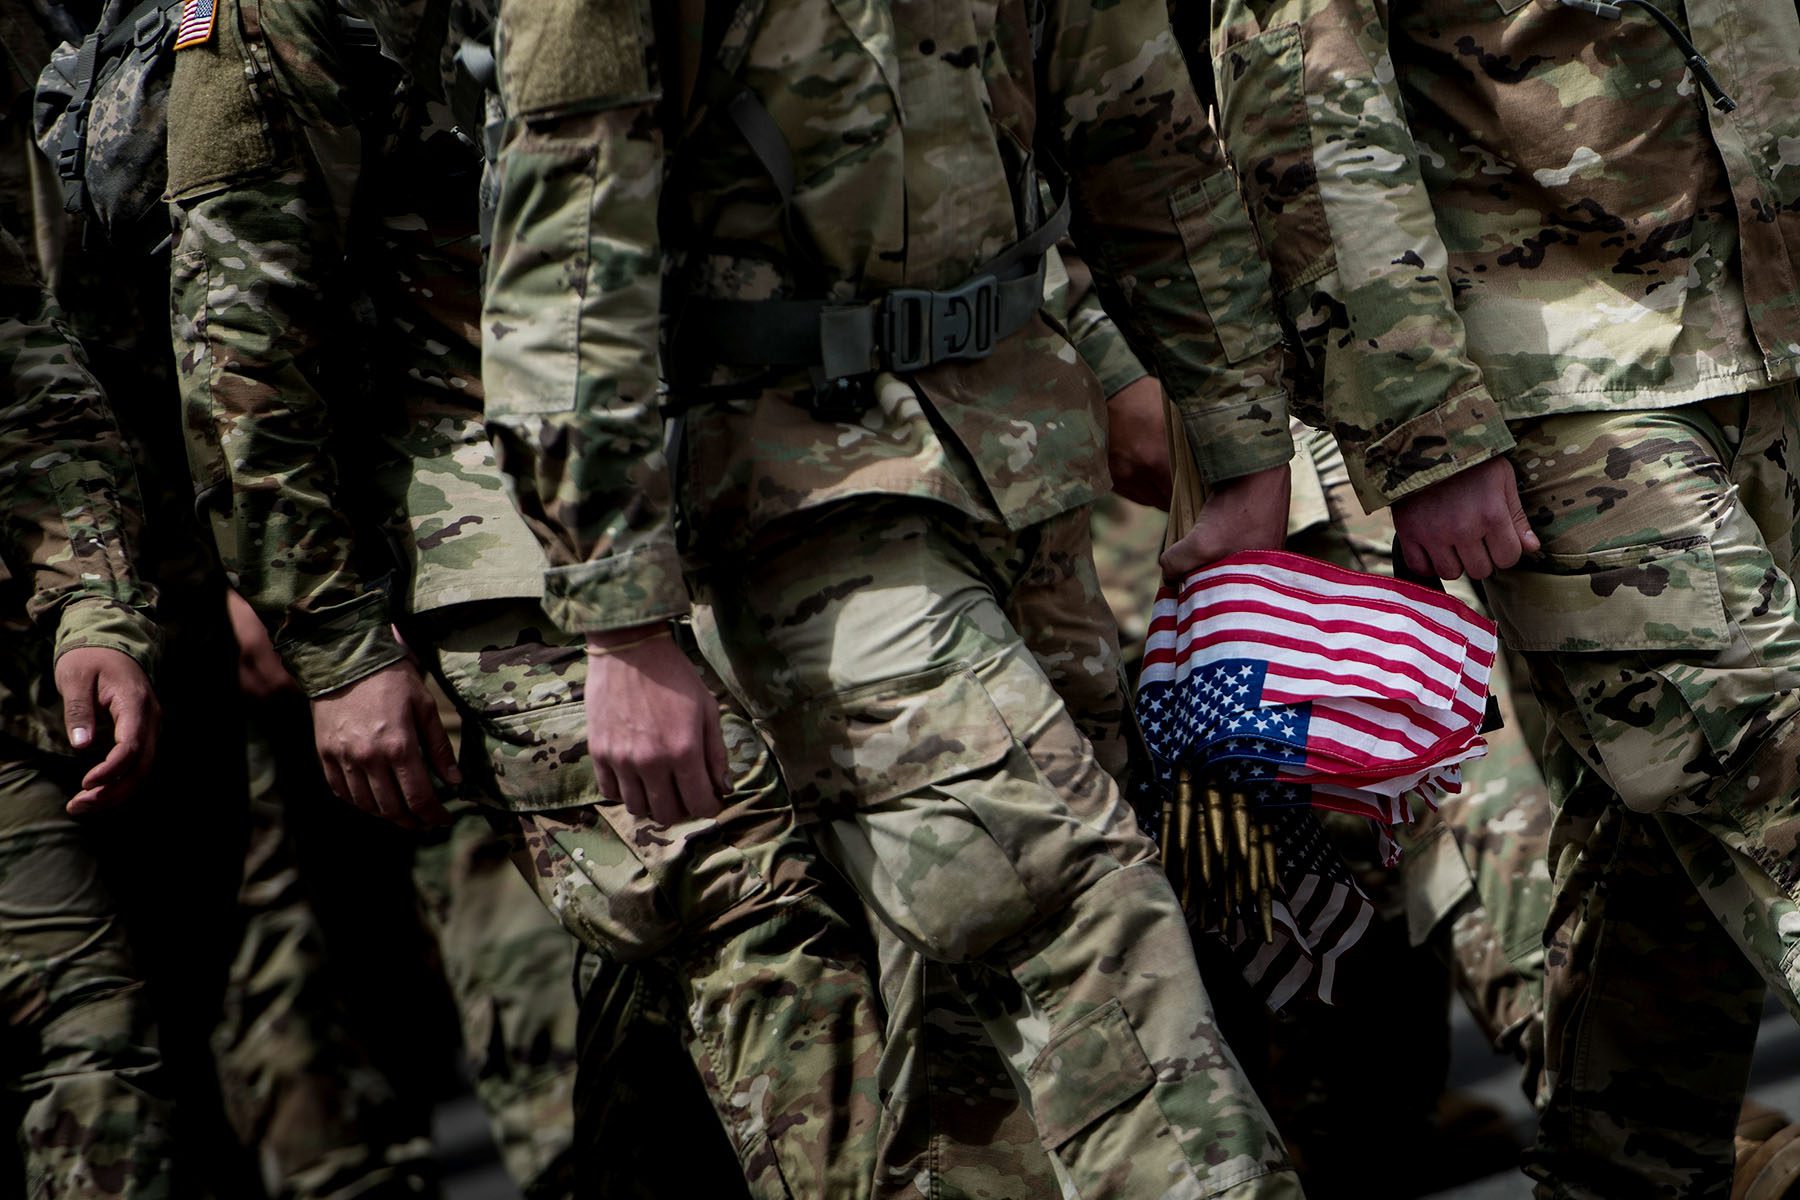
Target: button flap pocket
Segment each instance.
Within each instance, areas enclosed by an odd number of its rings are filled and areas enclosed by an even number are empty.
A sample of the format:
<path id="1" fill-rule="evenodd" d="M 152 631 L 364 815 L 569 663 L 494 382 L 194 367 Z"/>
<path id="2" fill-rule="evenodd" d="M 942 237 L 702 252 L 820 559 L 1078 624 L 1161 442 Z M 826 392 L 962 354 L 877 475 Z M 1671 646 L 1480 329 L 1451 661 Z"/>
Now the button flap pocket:
<path id="1" fill-rule="evenodd" d="M 895 678 L 810 702 L 766 721 L 766 731 L 786 770 L 794 804 L 801 811 L 876 805 L 932 784 L 983 772 L 1013 751 L 1011 732 L 983 686 L 961 664 Z"/>
<path id="2" fill-rule="evenodd" d="M 1111 999 L 1057 1034 L 1038 1056 L 1027 1076 L 1043 1143 L 1053 1151 L 1095 1121 L 1118 1108 L 1148 1088 L 1155 1080 L 1154 1071 L 1118 999 Z"/>
<path id="3" fill-rule="evenodd" d="M 1487 583 L 1487 596 L 1508 645 L 1523 651 L 1592 652 L 1680 649 L 1717 650 L 1730 646 L 1732 635 L 1720 592 L 1711 546 L 1701 537 L 1678 543 L 1625 548 L 1584 555 L 1546 554 L 1531 568 L 1503 572 Z"/>

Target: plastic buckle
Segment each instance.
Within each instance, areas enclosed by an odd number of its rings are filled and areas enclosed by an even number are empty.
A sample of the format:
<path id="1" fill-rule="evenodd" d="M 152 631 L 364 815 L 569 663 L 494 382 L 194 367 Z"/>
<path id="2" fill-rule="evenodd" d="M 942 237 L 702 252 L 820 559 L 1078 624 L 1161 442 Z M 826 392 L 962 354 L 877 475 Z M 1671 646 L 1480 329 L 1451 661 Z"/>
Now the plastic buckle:
<path id="1" fill-rule="evenodd" d="M 982 275 L 950 290 L 894 289 L 883 300 L 883 361 L 886 368 L 898 373 L 916 372 L 941 361 L 983 359 L 994 349 L 999 317 L 999 285 L 992 275 Z"/>
<path id="2" fill-rule="evenodd" d="M 982 359 L 993 353 L 998 322 L 998 283 L 992 275 L 982 275 L 954 289 L 934 294 L 932 329 L 937 361 Z"/>

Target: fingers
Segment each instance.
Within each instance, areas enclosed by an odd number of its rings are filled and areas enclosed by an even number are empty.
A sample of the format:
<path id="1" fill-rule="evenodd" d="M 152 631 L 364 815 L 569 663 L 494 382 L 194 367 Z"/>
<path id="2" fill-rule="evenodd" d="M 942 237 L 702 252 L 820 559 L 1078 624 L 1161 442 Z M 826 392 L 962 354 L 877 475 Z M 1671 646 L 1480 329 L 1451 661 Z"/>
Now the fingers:
<path id="1" fill-rule="evenodd" d="M 1164 578 L 1172 582 L 1178 582 L 1192 572 L 1218 556 L 1209 552 L 1209 548 L 1201 539 L 1200 531 L 1196 529 L 1171 546 L 1160 558 L 1159 562 Z"/>
<path id="2" fill-rule="evenodd" d="M 349 777 L 353 787 L 361 783 L 366 789 L 381 816 L 394 824 L 407 829 L 419 829 L 419 821 L 413 816 L 402 788 L 393 771 L 377 768 L 353 773 Z"/>
<path id="3" fill-rule="evenodd" d="M 639 778 L 634 772 L 623 770 L 614 770 L 613 775 L 616 785 L 615 797 L 632 815 L 642 819 L 653 819 L 653 814 Z"/>
<path id="4" fill-rule="evenodd" d="M 1517 485 L 1517 480 L 1512 471 L 1507 470 L 1502 491 L 1508 503 L 1508 517 L 1512 528 L 1520 544 L 1523 553 L 1537 553 L 1541 548 L 1541 543 L 1523 508 Z"/>
<path id="5" fill-rule="evenodd" d="M 459 786 L 462 781 L 461 773 L 456 761 L 455 749 L 438 713 L 437 706 L 422 692 L 414 708 L 417 730 L 431 764 L 440 778 L 453 786 Z"/>
<path id="6" fill-rule="evenodd" d="M 713 779 L 710 763 L 705 755 L 693 755 L 676 763 L 671 781 L 677 794 L 677 807 L 686 817 L 701 818 L 717 815 L 721 807 L 719 791 Z"/>
<path id="7" fill-rule="evenodd" d="M 449 824 L 453 819 L 442 803 L 421 757 L 395 765 L 393 778 L 407 810 L 424 826 L 437 826 Z"/>
<path id="8" fill-rule="evenodd" d="M 1407 568 L 1414 575 L 1420 577 L 1429 577 L 1433 571 L 1431 559 L 1420 546 L 1410 541 L 1397 539 L 1396 545 Z"/>
<path id="9" fill-rule="evenodd" d="M 1439 578 L 1445 580 L 1453 580 L 1460 577 L 1463 572 L 1463 567 L 1454 545 L 1446 540 L 1425 548 L 1430 562 L 1430 569 Z"/>

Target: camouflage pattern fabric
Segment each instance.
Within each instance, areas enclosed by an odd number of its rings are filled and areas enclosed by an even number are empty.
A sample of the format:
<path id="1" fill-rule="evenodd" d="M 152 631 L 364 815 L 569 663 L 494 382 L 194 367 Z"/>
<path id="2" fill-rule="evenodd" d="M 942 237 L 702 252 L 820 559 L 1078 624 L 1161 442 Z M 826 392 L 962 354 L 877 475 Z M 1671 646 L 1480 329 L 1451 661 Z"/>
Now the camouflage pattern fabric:
<path id="1" fill-rule="evenodd" d="M 389 593 L 406 612 L 540 592 L 542 559 L 505 496 L 482 429 L 477 337 L 479 250 L 476 234 L 477 154 L 453 134 L 448 111 L 421 89 L 400 87 L 396 69 L 374 49 L 346 44 L 334 4 L 223 3 L 212 43 L 179 51 L 171 97 L 171 187 L 179 231 L 174 262 L 174 319 L 194 481 L 234 583 L 274 631 L 277 648 L 310 696 L 340 687 L 401 657 L 389 627 Z M 446 4 L 421 5 L 414 19 L 445 21 Z"/>
<path id="2" fill-rule="evenodd" d="M 7 1193 L 38 1200 L 173 1200 L 166 1155 L 168 1110 L 161 1057 L 141 978 L 133 965 L 113 899 L 103 884 L 90 836 L 63 808 L 72 789 L 67 766 L 44 758 L 11 757 L 0 766 L 0 986 L 0 1056 L 7 1121 L 15 1127 L 25 1177 L 8 1182 Z"/>
<path id="3" fill-rule="evenodd" d="M 1489 581 L 1487 590 L 1507 642 L 1523 651 L 1552 723 L 1550 773 L 1558 810 L 1550 844 L 1554 878 L 1547 1004 L 1548 1104 L 1531 1168 L 1544 1195 L 1615 1196 L 1624 1188 L 1697 1195 L 1726 1187 L 1732 1161 L 1731 1134 L 1748 1067 L 1749 1044 L 1733 1023 L 1753 1019 L 1758 993 L 1745 968 L 1729 962 L 1731 946 L 1800 1014 L 1790 960 L 1793 899 L 1794 724 L 1800 626 L 1791 579 L 1800 488 L 1789 466 L 1800 432 L 1800 406 L 1792 384 L 1665 411 L 1569 414 L 1519 424 L 1514 434 L 1522 497 L 1545 552 Z M 1655 1086 L 1707 1095 L 1707 1104 L 1674 1113 L 1658 1102 L 1645 1071 L 1678 1042 L 1685 1052 L 1656 1067 Z M 1649 986 L 1649 964 L 1682 953 L 1681 981 Z"/>
<path id="4" fill-rule="evenodd" d="M 1298 1195 L 1278 1137 L 1214 1026 L 1178 907 L 1131 813 L 1008 616 L 1006 599 L 1061 555 L 1086 559 L 1087 513 L 1081 509 L 1022 533 L 947 519 L 942 510 L 904 500 L 827 510 L 783 523 L 783 540 L 759 543 L 753 569 L 695 575 L 696 623 L 705 650 L 758 718 L 794 790 L 793 804 L 824 853 L 847 876 L 879 920 L 878 935 L 946 967 L 955 990 L 1004 1054 L 1044 1144 L 1083 1195 Z"/>
<path id="5" fill-rule="evenodd" d="M 1674 406 L 1791 380 L 1800 369 L 1800 111 L 1793 101 L 1800 21 L 1790 0 L 1690 0 L 1658 7 L 1691 37 L 1739 108 L 1728 115 L 1710 106 L 1673 40 L 1642 10 L 1610 22 L 1559 4 L 1432 0 L 1391 10 L 1373 0 L 1232 0 L 1212 6 L 1215 68 L 1225 142 L 1239 166 L 1285 308 L 1298 330 L 1319 402 L 1300 415 L 1339 437 L 1359 496 L 1373 509 L 1510 448 L 1509 421 L 1557 413 Z"/>
<path id="6" fill-rule="evenodd" d="M 7 500 L 0 521 L 0 546 L 7 573 L 0 592 L 0 733 L 40 749 L 68 753 L 51 676 L 52 657 L 74 647 L 104 647 L 127 653 L 148 669 L 153 669 L 159 637 L 147 614 L 155 592 L 134 573 L 129 549 L 141 512 L 133 466 L 106 403 L 52 302 L 13 235 L 0 228 L 0 493 Z"/>
<path id="7" fill-rule="evenodd" d="M 451 807 L 455 822 L 420 845 L 412 874 L 436 937 L 444 970 L 461 1015 L 465 1053 L 476 1090 L 489 1117 L 491 1132 L 510 1173 L 527 1200 L 559 1200 L 576 1195 L 573 1101 L 577 1061 L 576 942 L 568 936 L 515 869 L 510 840 L 497 834 L 475 805 L 463 803 Z"/>
<path id="8" fill-rule="evenodd" d="M 601 630 L 644 623 L 686 610 L 671 509 L 678 492 L 691 547 L 719 553 L 792 513 L 870 494 L 908 494 L 1019 529 L 1090 501 L 1106 489 L 1099 387 L 1058 330 L 1034 321 L 983 361 L 947 363 L 906 378 L 874 373 L 859 419 L 819 422 L 808 410 L 805 372 L 768 373 L 682 361 L 701 381 L 676 395 L 703 403 L 683 420 L 676 461 L 666 461 L 657 399 L 659 308 L 665 256 L 682 295 L 748 300 L 801 296 L 872 306 L 890 287 L 952 287 L 1023 234 L 1014 200 L 1032 188 L 1009 171 L 1035 142 L 1069 170 L 1072 211 L 1128 334 L 1152 360 L 1205 452 L 1208 477 L 1221 480 L 1280 463 L 1289 456 L 1280 332 L 1265 285 L 1251 272 L 1197 279 L 1188 251 L 1220 229 L 1249 242 L 1248 220 L 1191 91 L 1161 5 L 1060 6 L 1041 24 L 1017 0 L 914 11 L 869 1 L 771 0 L 738 6 L 707 59 L 699 20 L 660 26 L 633 0 L 589 0 L 569 6 L 502 5 L 497 36 L 502 100 L 493 260 L 483 328 L 490 425 L 523 513 L 547 549 L 549 612 L 564 629 Z M 706 103 L 718 79 L 739 79 L 757 95 L 792 152 L 800 185 L 785 206 L 722 105 Z M 659 241 L 657 215 L 665 171 L 680 175 L 668 210 L 696 231 L 674 247 Z M 699 96 L 678 132 L 660 128 L 660 94 Z M 664 63 L 682 64 L 683 79 L 662 81 Z"/>
<path id="9" fill-rule="evenodd" d="M 0 732 L 8 749 L 0 773 L 0 1009 L 9 1115 L 18 1128 L 24 1194 L 34 1197 L 170 1197 L 164 1139 L 167 1117 L 161 1061 L 141 979 L 130 960 L 115 904 L 101 883 L 90 837 L 65 813 L 71 763 L 34 753 L 31 747 L 68 751 L 50 673 L 54 655 L 79 646 L 115 649 L 152 668 L 158 639 L 148 614 L 153 592 L 134 575 L 129 541 L 139 517 L 134 471 L 103 397 L 17 241 L 0 227 L 0 541 L 5 579 L 0 591 Z"/>
<path id="10" fill-rule="evenodd" d="M 883 1037 L 877 998 L 865 956 L 866 933 L 841 916 L 813 850 L 797 829 L 773 760 L 755 731 L 729 701 L 721 700 L 734 788 L 720 817 L 668 829 L 630 816 L 619 803 L 594 800 L 582 701 L 585 660 L 580 637 L 550 634 L 547 616 L 532 606 L 490 603 L 474 618 L 467 607 L 422 615 L 415 644 L 429 647 L 428 665 L 463 713 L 461 759 L 466 779 L 505 806 L 492 814 L 522 871 L 568 930 L 613 962 L 646 962 L 676 990 L 687 1042 L 756 1197 L 869 1195 L 880 1112 L 873 1081 Z"/>
<path id="11" fill-rule="evenodd" d="M 672 953 L 722 956 L 707 977 L 722 988 L 726 962 L 762 956 L 766 986 L 733 986 L 692 1014 L 748 1174 L 764 1196 L 784 1195 L 783 1177 L 869 1178 L 859 1141 L 870 1135 L 849 1136 L 836 1119 L 858 1124 L 857 1106 L 819 1099 L 853 1096 L 858 1063 L 878 1042 L 873 990 L 848 927 L 806 896 L 804 865 L 758 875 L 729 837 L 660 851 L 654 878 L 639 866 L 633 850 L 650 834 L 626 821 L 627 838 L 598 815 L 577 690 L 561 678 L 584 660 L 531 603 L 483 607 L 541 591 L 542 556 L 505 496 L 482 430 L 476 335 L 475 154 L 450 133 L 449 115 L 424 83 L 406 88 L 389 61 L 347 43 L 335 4 L 244 3 L 222 5 L 212 41 L 179 53 L 171 101 L 171 181 L 178 223 L 174 318 L 195 480 L 236 583 L 275 630 L 277 647 L 310 695 L 342 687 L 402 653 L 388 625 L 395 608 L 461 710 L 470 798 L 516 811 L 546 845 L 573 845 L 563 860 L 521 840 L 517 860 L 576 937 L 617 960 Z M 755 854 L 792 846 L 784 826 L 748 809 L 733 830 Z M 727 939 L 674 945 L 697 906 L 745 920 Z M 484 943 L 470 977 L 492 968 L 516 977 L 533 935 L 512 947 Z M 663 878 L 708 879 L 713 889 L 665 911 Z M 521 1046 L 522 1086 L 541 1080 L 554 1046 Z M 507 1122 L 543 1138 L 520 1146 L 523 1157 L 547 1155 L 551 1138 L 526 1112 Z M 559 888 L 563 864 L 597 872 L 602 890 Z M 508 1037 L 542 1001 L 516 996 L 517 1012 L 490 1012 Z M 782 1025 L 809 1026 L 814 1052 L 794 1054 Z M 736 912 L 740 892 L 767 893 L 769 912 Z M 452 909 L 463 905 L 467 861 L 449 872 Z M 413 21 L 446 20 L 446 5 L 415 7 Z M 812 1110 L 811 1123 L 772 1117 Z M 713 868 L 686 872 L 689 857 Z"/>
<path id="12" fill-rule="evenodd" d="M 243 931 L 213 1043 L 226 1108 L 239 1139 L 254 1150 L 269 1200 L 323 1200 L 436 1195 L 436 1169 L 431 1157 L 428 1110 L 412 1110 L 355 1039 L 336 988 L 343 978 L 329 960 L 331 947 L 309 900 L 311 891 L 289 829 L 287 803 L 330 800 L 315 794 L 292 795 L 301 777 L 284 769 L 286 747 L 259 722 L 252 725 L 250 742 L 251 832 L 239 902 Z"/>

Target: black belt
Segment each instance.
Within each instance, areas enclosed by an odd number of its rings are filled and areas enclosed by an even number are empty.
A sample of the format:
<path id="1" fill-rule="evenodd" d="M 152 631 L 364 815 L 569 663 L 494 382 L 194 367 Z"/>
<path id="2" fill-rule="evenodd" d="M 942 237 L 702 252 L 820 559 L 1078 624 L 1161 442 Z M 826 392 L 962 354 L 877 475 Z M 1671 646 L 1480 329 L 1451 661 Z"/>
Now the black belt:
<path id="1" fill-rule="evenodd" d="M 960 286 L 939 290 L 897 288 L 869 301 L 846 303 L 812 300 L 738 300 L 693 297 L 681 304 L 668 355 L 673 364 L 817 368 L 826 380 L 844 379 L 880 370 L 909 374 L 943 362 L 986 358 L 999 342 L 1024 328 L 1043 305 L 1047 251 L 1069 226 L 1066 204 L 1031 235 L 986 264 Z"/>

